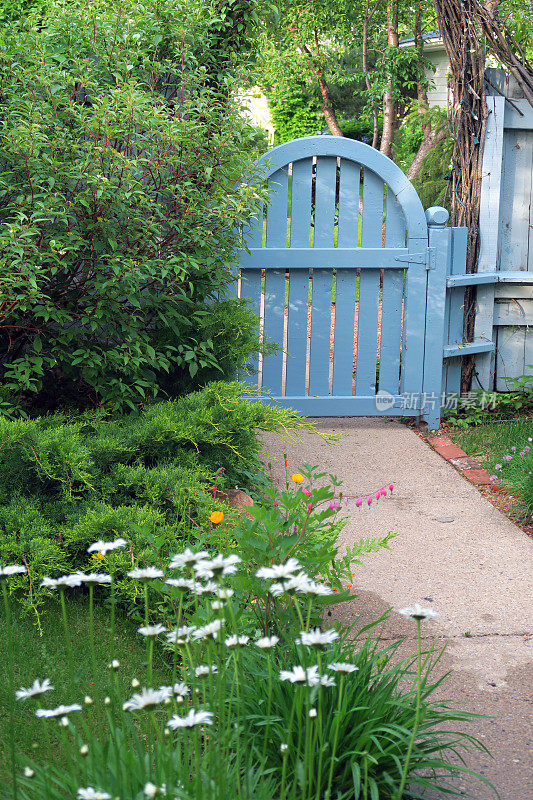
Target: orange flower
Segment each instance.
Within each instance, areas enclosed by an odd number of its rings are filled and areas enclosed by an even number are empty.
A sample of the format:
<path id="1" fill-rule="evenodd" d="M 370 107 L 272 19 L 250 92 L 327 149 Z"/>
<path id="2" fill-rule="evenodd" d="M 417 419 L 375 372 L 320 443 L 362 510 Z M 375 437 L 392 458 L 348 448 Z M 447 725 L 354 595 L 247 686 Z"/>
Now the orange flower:
<path id="1" fill-rule="evenodd" d="M 292 479 L 296 484 L 300 484 L 304 479 L 303 475 L 300 474 L 300 473 L 296 473 L 292 475 Z"/>
<path id="2" fill-rule="evenodd" d="M 219 511 L 213 511 L 210 515 L 209 520 L 210 518 L 211 523 L 216 526 L 220 524 L 223 520 L 224 516 L 223 512 Z"/>
<path id="3" fill-rule="evenodd" d="M 100 560 L 100 561 L 104 559 L 104 554 L 100 552 L 96 552 L 98 553 L 92 555 L 91 558 L 95 559 L 96 560 Z"/>

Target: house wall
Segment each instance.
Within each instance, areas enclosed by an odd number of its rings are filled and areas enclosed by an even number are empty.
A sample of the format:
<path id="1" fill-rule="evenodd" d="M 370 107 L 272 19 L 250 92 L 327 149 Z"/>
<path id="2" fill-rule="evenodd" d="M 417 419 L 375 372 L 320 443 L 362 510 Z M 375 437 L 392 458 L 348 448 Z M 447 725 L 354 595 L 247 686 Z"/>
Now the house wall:
<path id="1" fill-rule="evenodd" d="M 430 83 L 433 83 L 434 88 L 428 90 L 428 99 L 430 107 L 440 106 L 441 107 L 446 107 L 448 94 L 447 83 L 447 77 L 450 72 L 449 61 L 445 50 L 444 48 L 432 50 L 425 49 L 425 55 L 434 63 L 436 68 L 435 73 L 430 69 L 426 71 L 426 76 Z"/>

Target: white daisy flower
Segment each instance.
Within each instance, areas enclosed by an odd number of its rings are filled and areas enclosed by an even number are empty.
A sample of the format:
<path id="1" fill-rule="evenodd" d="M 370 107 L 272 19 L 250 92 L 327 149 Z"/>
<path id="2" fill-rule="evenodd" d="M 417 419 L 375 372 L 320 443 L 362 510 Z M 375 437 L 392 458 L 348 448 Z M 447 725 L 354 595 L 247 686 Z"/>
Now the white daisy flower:
<path id="1" fill-rule="evenodd" d="M 116 540 L 109 542 L 105 542 L 101 540 L 94 543 L 90 545 L 87 549 L 87 553 L 98 552 L 104 555 L 108 552 L 115 550 L 115 549 L 127 546 L 128 542 L 123 538 L 117 538 Z"/>
<path id="2" fill-rule="evenodd" d="M 159 578 L 163 578 L 164 574 L 162 570 L 154 567 L 149 567 L 145 568 L 137 568 L 127 573 L 128 577 L 133 579 L 146 580 L 153 580 Z"/>
<path id="3" fill-rule="evenodd" d="M 311 718 L 316 718 L 317 716 L 317 709 L 315 708 L 311 708 L 309 711 L 308 716 Z"/>
<path id="4" fill-rule="evenodd" d="M 176 579 L 171 578 L 165 581 L 166 584 L 175 588 L 181 589 L 183 591 L 187 590 L 192 591 L 194 590 L 196 584 L 195 580 L 182 578 Z"/>
<path id="5" fill-rule="evenodd" d="M 169 643 L 175 643 L 173 644 L 183 645 L 189 642 L 191 633 L 197 629 L 193 626 L 181 626 L 180 628 L 174 629 L 170 631 L 166 634 L 166 638 Z"/>
<path id="6" fill-rule="evenodd" d="M 73 712 L 82 710 L 82 706 L 78 704 L 72 704 L 67 706 L 61 705 L 54 709 L 36 709 L 35 716 L 39 718 L 51 718 L 67 716 L 69 714 Z"/>
<path id="7" fill-rule="evenodd" d="M 157 706 L 163 703 L 172 697 L 173 692 L 171 686 L 163 686 L 158 689 L 147 688 L 143 687 L 140 694 L 134 694 L 129 700 L 124 703 L 122 707 L 124 711 L 136 711 Z"/>
<path id="8" fill-rule="evenodd" d="M 211 606 L 214 611 L 218 611 L 223 609 L 225 605 L 223 601 L 219 600 L 216 600 L 211 602 Z"/>
<path id="9" fill-rule="evenodd" d="M 190 689 L 186 684 L 182 683 L 175 683 L 173 689 L 174 694 L 178 697 L 183 698 L 190 694 Z"/>
<path id="10" fill-rule="evenodd" d="M 217 586 L 216 590 L 216 594 L 220 600 L 227 600 L 231 598 L 234 594 L 234 590 L 227 588 L 218 588 Z"/>
<path id="11" fill-rule="evenodd" d="M 268 649 L 272 648 L 279 642 L 279 638 L 276 636 L 269 637 L 263 637 L 255 641 L 256 646 L 262 649 Z"/>
<path id="12" fill-rule="evenodd" d="M 318 596 L 329 596 L 333 594 L 332 589 L 327 585 L 310 580 L 308 582 L 305 590 L 307 594 Z"/>
<path id="13" fill-rule="evenodd" d="M 32 770 L 29 766 L 25 766 L 23 771 L 24 777 L 29 778 L 31 778 L 35 775 L 34 770 Z"/>
<path id="14" fill-rule="evenodd" d="M 352 673 L 359 670 L 357 666 L 353 664 L 345 662 L 335 662 L 327 666 L 333 671 L 344 673 Z"/>
<path id="15" fill-rule="evenodd" d="M 84 698 L 84 704 L 87 705 L 91 705 L 93 704 L 93 700 L 90 696 L 86 695 Z"/>
<path id="16" fill-rule="evenodd" d="M 233 635 L 225 639 L 225 645 L 229 648 L 241 646 L 245 646 L 248 642 L 250 637 L 243 635 L 239 636 L 237 635 Z"/>
<path id="17" fill-rule="evenodd" d="M 286 743 L 282 743 L 280 746 L 280 751 L 282 752 L 286 752 L 288 749 L 288 744 Z"/>
<path id="18" fill-rule="evenodd" d="M 272 584 L 269 590 L 273 596 L 278 596 L 283 593 L 293 594 L 298 591 L 298 592 L 307 593 L 310 582 L 309 578 L 306 573 L 302 571 L 296 575 L 294 575 L 283 582 Z"/>
<path id="19" fill-rule="evenodd" d="M 59 724 L 61 725 L 59 726 L 68 727 L 69 725 L 69 720 L 67 716 L 63 716 L 60 720 Z"/>
<path id="20" fill-rule="evenodd" d="M 308 686 L 314 686 L 320 683 L 320 677 L 318 674 L 318 666 L 315 665 L 306 669 L 298 665 L 291 670 L 282 670 L 280 673 L 280 681 L 289 681 L 292 683 L 307 683 Z"/>
<path id="21" fill-rule="evenodd" d="M 203 584 L 196 580 L 193 584 L 192 592 L 198 596 L 209 593 L 215 593 L 217 588 L 217 584 L 212 581 L 208 581 L 207 583 Z"/>
<path id="22" fill-rule="evenodd" d="M 219 671 L 215 665 L 208 666 L 206 665 L 200 665 L 195 668 L 195 673 L 196 677 L 203 678 L 210 674 L 215 674 Z"/>
<path id="23" fill-rule="evenodd" d="M 55 589 L 59 587 L 67 587 L 71 588 L 81 586 L 82 582 L 82 578 L 76 573 L 69 575 L 65 575 L 55 579 L 44 577 L 40 585 L 43 588 Z"/>
<path id="24" fill-rule="evenodd" d="M 231 554 L 225 558 L 222 554 L 219 554 L 211 559 L 204 559 L 194 564 L 194 570 L 199 578 L 207 579 L 235 573 L 238 570 L 236 565 L 242 561 L 237 555 Z"/>
<path id="25" fill-rule="evenodd" d="M 335 679 L 331 676 L 327 675 L 323 675 L 320 679 L 320 685 L 321 685 L 325 687 L 332 687 L 336 686 L 336 684 Z"/>
<path id="26" fill-rule="evenodd" d="M 79 788 L 76 796 L 78 800 L 112 800 L 111 796 L 109 793 L 98 790 L 96 790 L 89 786 L 90 787 L 84 788 Z"/>
<path id="27" fill-rule="evenodd" d="M 89 751 L 89 747 L 87 744 L 83 744 L 79 749 L 79 753 L 84 757 L 88 755 Z"/>
<path id="28" fill-rule="evenodd" d="M 398 613 L 405 616 L 412 618 L 416 620 L 421 620 L 434 618 L 438 618 L 438 613 L 431 609 L 426 609 L 415 603 L 413 607 L 409 607 L 399 610 Z"/>
<path id="29" fill-rule="evenodd" d="M 52 690 L 55 688 L 51 684 L 50 679 L 45 679 L 41 682 L 37 679 L 35 679 L 31 687 L 27 688 L 23 687 L 16 691 L 15 694 L 17 700 L 25 700 L 31 697 L 39 695 Z"/>
<path id="30" fill-rule="evenodd" d="M 272 565 L 269 567 L 261 567 L 256 573 L 256 577 L 264 579 L 273 579 L 288 578 L 292 577 L 294 573 L 301 569 L 301 566 L 296 558 L 289 558 L 285 563 L 277 565 Z"/>
<path id="31" fill-rule="evenodd" d="M 111 584 L 112 580 L 112 576 L 104 573 L 92 573 L 86 574 L 82 572 L 78 572 L 77 574 L 84 583 L 102 584 L 101 585 L 107 584 Z"/>
<path id="32" fill-rule="evenodd" d="M 216 619 L 204 626 L 198 628 L 192 632 L 191 638 L 194 640 L 198 640 L 207 638 L 211 637 L 216 640 L 221 627 L 225 621 L 220 619 Z"/>
<path id="33" fill-rule="evenodd" d="M 191 728 L 198 725 L 211 725 L 212 721 L 213 713 L 206 711 L 197 711 L 191 709 L 186 717 L 181 717 L 175 714 L 173 716 L 167 723 L 167 726 L 173 729 L 186 728 Z"/>
<path id="34" fill-rule="evenodd" d="M 148 798 L 154 798 L 160 795 L 166 795 L 166 784 L 162 784 L 161 788 L 151 782 L 147 782 L 144 787 L 144 795 Z"/>
<path id="35" fill-rule="evenodd" d="M 140 682 L 138 679 L 134 678 L 131 680 L 131 684 L 132 688 L 137 688 L 140 686 Z"/>
<path id="36" fill-rule="evenodd" d="M 183 553 L 174 555 L 169 565 L 169 568 L 174 569 L 180 569 L 196 563 L 201 560 L 205 559 L 209 557 L 209 553 L 205 551 L 195 553 L 190 548 L 186 548 Z"/>
<path id="37" fill-rule="evenodd" d="M 4 567 L 0 567 L 0 579 L 9 577 L 18 574 L 25 574 L 27 571 L 25 566 L 19 565 L 8 565 Z"/>
<path id="38" fill-rule="evenodd" d="M 331 629 L 322 633 L 318 627 L 313 630 L 308 632 L 302 631 L 299 639 L 296 640 L 296 643 L 320 649 L 338 639 L 339 634 L 335 630 Z"/>
<path id="39" fill-rule="evenodd" d="M 151 625 L 143 626 L 138 629 L 138 633 L 146 637 L 155 637 L 165 632 L 166 632 L 166 627 L 159 623 L 157 625 Z"/>
<path id="40" fill-rule="evenodd" d="M 108 664 L 108 668 L 114 670 L 118 670 L 120 667 L 120 662 L 118 659 L 114 659 Z"/>

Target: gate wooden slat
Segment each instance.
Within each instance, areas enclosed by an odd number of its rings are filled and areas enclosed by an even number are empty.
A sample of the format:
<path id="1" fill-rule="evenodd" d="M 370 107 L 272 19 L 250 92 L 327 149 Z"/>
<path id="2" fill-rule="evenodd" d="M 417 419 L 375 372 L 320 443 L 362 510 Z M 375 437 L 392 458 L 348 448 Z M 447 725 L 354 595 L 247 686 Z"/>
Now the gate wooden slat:
<path id="1" fill-rule="evenodd" d="M 375 393 L 376 384 L 378 313 L 380 275 L 378 270 L 367 271 L 361 270 L 359 282 L 358 324 L 355 396 L 367 396 Z M 370 170 L 364 168 L 363 181 L 363 209 L 361 247 L 379 247 L 382 242 L 382 231 L 384 184 L 382 179 Z"/>
<path id="2" fill-rule="evenodd" d="M 310 247 L 311 223 L 312 164 L 311 157 L 293 162 L 292 173 L 291 208 L 290 243 L 291 247 Z"/>
<path id="3" fill-rule="evenodd" d="M 288 220 L 287 216 L 288 196 L 288 165 L 273 174 L 270 179 L 272 186 L 270 197 L 270 202 L 267 208 L 266 239 L 266 247 L 286 247 Z M 266 270 L 265 277 L 264 310 L 264 336 L 283 345 L 285 300 L 285 270 L 274 270 Z M 266 387 L 276 395 L 281 395 L 282 389 L 283 353 L 280 348 L 278 352 L 263 359 L 262 376 L 262 386 Z"/>
<path id="4" fill-rule="evenodd" d="M 379 370 L 379 390 L 388 392 L 393 395 L 399 392 L 401 340 L 402 336 L 402 315 L 404 272 L 385 269 L 383 275 L 381 327 L 381 340 Z M 385 247 L 403 247 L 405 242 L 405 222 L 402 210 L 397 199 L 391 190 L 387 187 L 386 207 Z"/>
<path id="5" fill-rule="evenodd" d="M 355 306 L 357 274 L 356 269 L 345 269 L 336 273 L 334 348 L 333 379 L 333 395 L 347 396 L 352 395 L 354 342 Z M 340 168 L 338 227 L 337 246 L 341 248 L 357 247 L 359 220 L 360 166 L 341 158 Z"/>
<path id="6" fill-rule="evenodd" d="M 309 295 L 309 270 L 289 270 L 288 326 L 286 395 L 301 396 L 305 395 L 306 389 L 307 342 L 308 299 Z M 293 247 L 310 247 L 311 219 L 312 159 L 307 158 L 293 162 L 292 173 L 290 244 Z"/>
<path id="7" fill-rule="evenodd" d="M 314 269 L 313 274 L 309 379 L 309 395 L 329 396 L 329 367 L 332 289 L 332 269 Z M 333 157 L 318 157 L 316 165 L 316 184 L 313 247 L 333 247 L 334 242 L 336 173 L 337 169 L 337 159 Z"/>
<path id="8" fill-rule="evenodd" d="M 313 269 L 312 299 L 311 338 L 310 346 L 309 391 L 309 396 L 329 396 L 329 370 L 332 292 L 332 269 Z"/>
<path id="9" fill-rule="evenodd" d="M 314 247 L 334 247 L 335 201 L 337 159 L 332 157 L 318 157 L 316 165 L 316 184 L 314 226 Z"/>
<path id="10" fill-rule="evenodd" d="M 251 309 L 259 319 L 261 315 L 261 270 L 255 269 L 248 269 L 241 275 L 241 298 L 248 298 L 251 302 Z M 258 369 L 259 357 L 257 356 L 251 358 L 248 364 L 247 374 L 240 374 L 239 377 L 245 380 L 257 383 L 258 379 Z"/>

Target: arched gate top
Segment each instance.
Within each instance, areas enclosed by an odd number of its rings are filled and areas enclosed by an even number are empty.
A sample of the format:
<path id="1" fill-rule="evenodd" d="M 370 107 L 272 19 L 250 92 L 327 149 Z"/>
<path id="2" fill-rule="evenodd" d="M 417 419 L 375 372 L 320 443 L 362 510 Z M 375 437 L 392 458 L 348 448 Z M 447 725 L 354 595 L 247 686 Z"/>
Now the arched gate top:
<path id="1" fill-rule="evenodd" d="M 416 190 L 400 168 L 390 159 L 372 147 L 361 142 L 337 136 L 315 135 L 316 136 L 301 137 L 279 145 L 266 152 L 258 161 L 258 166 L 266 165 L 265 178 L 269 178 L 278 170 L 304 158 L 325 156 L 338 157 L 354 162 L 373 171 L 391 188 L 404 214 L 407 231 L 410 238 L 427 238 L 427 223 L 423 207 Z"/>

